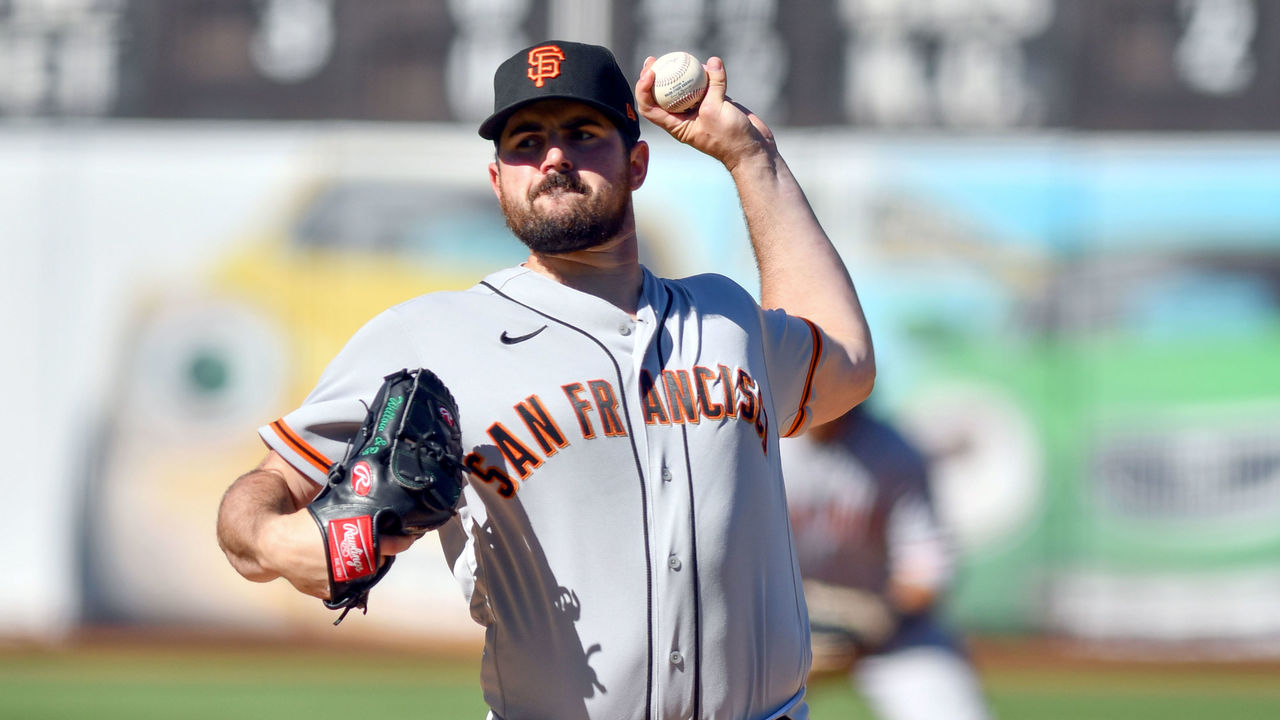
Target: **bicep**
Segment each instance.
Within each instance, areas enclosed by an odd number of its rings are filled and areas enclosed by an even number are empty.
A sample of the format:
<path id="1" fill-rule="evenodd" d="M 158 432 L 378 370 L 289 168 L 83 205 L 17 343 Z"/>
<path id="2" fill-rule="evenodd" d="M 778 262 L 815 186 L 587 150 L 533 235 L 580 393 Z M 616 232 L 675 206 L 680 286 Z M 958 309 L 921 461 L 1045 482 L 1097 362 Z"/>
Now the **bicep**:
<path id="1" fill-rule="evenodd" d="M 874 376 L 874 366 L 867 363 L 861 358 L 856 358 L 844 347 L 835 342 L 823 332 L 823 341 L 820 349 L 821 355 L 814 376 L 809 410 L 812 416 L 811 425 L 821 424 L 840 417 L 869 396 Z"/>
<path id="2" fill-rule="evenodd" d="M 866 398 L 870 385 L 857 379 L 863 368 L 845 347 L 836 342 L 817 324 L 805 318 L 777 310 L 765 310 L 762 317 L 770 370 L 770 381 L 782 423 L 779 429 L 781 437 L 793 437 L 808 427 L 835 419 Z"/>

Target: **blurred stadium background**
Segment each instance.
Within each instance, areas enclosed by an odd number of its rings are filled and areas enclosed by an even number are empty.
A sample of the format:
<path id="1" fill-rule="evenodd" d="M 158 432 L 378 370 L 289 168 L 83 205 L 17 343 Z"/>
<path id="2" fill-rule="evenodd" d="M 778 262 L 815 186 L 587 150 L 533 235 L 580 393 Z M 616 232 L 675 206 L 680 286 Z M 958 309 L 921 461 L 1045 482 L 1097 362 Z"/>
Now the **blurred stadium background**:
<path id="1" fill-rule="evenodd" d="M 285 586 L 247 584 L 225 565 L 212 534 L 220 492 L 264 452 L 253 430 L 297 404 L 335 349 L 362 321 L 389 304 L 435 288 L 469 286 L 487 270 L 519 260 L 485 183 L 490 148 L 473 129 L 491 106 L 491 69 L 513 49 L 545 36 L 607 43 L 634 77 L 644 57 L 679 48 L 726 58 L 731 94 L 769 121 L 858 284 L 873 325 L 881 371 L 873 405 L 905 426 L 937 463 L 937 493 L 962 549 L 962 573 L 947 610 L 980 647 L 1006 658 L 1013 639 L 1080 658 L 1246 665 L 1280 660 L 1280 3 L 1261 0 L 711 0 L 9 0 L 0 4 L 0 303 L 9 350 L 0 356 L 7 515 L 0 525 L 0 646 L 21 655 L 99 637 L 334 639 L 473 649 L 479 636 L 433 543 L 420 543 L 377 590 L 371 612 L 331 629 L 331 613 Z M 655 152 L 651 177 L 636 199 L 647 264 L 666 274 L 719 271 L 756 286 L 735 195 L 720 167 L 646 130 Z"/>

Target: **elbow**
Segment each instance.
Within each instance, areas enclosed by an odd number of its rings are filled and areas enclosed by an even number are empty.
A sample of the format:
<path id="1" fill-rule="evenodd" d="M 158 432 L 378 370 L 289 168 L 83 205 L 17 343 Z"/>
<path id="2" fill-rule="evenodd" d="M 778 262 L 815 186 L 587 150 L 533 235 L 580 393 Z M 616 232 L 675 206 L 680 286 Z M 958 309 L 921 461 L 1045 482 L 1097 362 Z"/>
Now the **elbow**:
<path id="1" fill-rule="evenodd" d="M 237 550 L 235 546 L 225 541 L 219 534 L 219 545 L 232 568 L 240 575 L 247 580 L 258 583 L 270 582 L 280 576 L 278 573 L 268 570 L 263 564 L 244 552 Z"/>
<path id="2" fill-rule="evenodd" d="M 877 373 L 874 353 L 868 350 L 862 357 L 855 359 L 850 374 L 850 380 L 849 384 L 851 397 L 851 407 L 861 403 L 869 397 L 874 388 Z"/>
<path id="3" fill-rule="evenodd" d="M 276 579 L 281 575 L 261 569 L 256 566 L 252 567 L 245 567 L 233 562 L 232 565 L 241 576 L 249 581 L 257 583 L 266 583 Z"/>
<path id="4" fill-rule="evenodd" d="M 216 523 L 216 537 L 218 545 L 234 570 L 246 579 L 255 582 L 267 582 L 276 578 L 278 574 L 270 571 L 257 558 L 256 546 L 252 539 L 256 523 L 235 501 L 235 485 L 224 497 L 218 511 Z"/>
<path id="5" fill-rule="evenodd" d="M 256 563 L 250 562 L 224 548 L 224 553 L 233 569 L 240 575 L 247 580 L 258 583 L 264 583 L 275 579 L 279 575 L 269 572 Z"/>
<path id="6" fill-rule="evenodd" d="M 231 539 L 221 517 L 220 516 L 217 534 L 218 544 L 228 562 L 235 571 L 246 579 L 255 582 L 266 582 L 274 578 L 260 564 L 249 559 L 243 549 L 243 543 L 236 542 Z"/>

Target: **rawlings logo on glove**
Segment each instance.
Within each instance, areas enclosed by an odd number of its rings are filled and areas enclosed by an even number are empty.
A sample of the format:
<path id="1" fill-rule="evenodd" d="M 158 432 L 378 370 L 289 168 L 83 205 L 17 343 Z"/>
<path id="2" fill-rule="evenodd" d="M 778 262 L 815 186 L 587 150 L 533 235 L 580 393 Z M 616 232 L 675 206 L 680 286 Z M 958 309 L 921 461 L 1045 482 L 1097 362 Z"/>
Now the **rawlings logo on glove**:
<path id="1" fill-rule="evenodd" d="M 345 582 L 374 573 L 374 561 L 372 525 L 370 515 L 329 521 L 327 531 L 329 542 L 329 555 L 331 559 L 331 580 Z"/>
<path id="2" fill-rule="evenodd" d="M 308 507 L 324 536 L 329 563 L 330 597 L 324 604 L 331 609 L 343 609 L 336 626 L 354 606 L 366 611 L 369 590 L 385 576 L 395 559 L 389 554 L 379 568 L 379 539 L 385 535 L 420 534 L 443 525 L 456 511 L 464 481 L 460 430 L 456 403 L 447 388 L 429 369 L 405 370 L 387 375 L 345 457 L 330 469 L 327 484 Z"/>

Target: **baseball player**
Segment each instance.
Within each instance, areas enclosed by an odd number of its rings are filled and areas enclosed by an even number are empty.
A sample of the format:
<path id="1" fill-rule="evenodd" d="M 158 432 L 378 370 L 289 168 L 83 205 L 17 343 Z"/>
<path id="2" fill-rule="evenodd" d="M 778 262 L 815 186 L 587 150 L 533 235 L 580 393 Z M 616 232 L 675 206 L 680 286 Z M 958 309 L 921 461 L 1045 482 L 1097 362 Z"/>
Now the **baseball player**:
<path id="1" fill-rule="evenodd" d="M 475 618 L 487 631 L 480 678 L 490 719 L 805 719 L 804 686 L 811 661 L 806 613 L 781 478 L 778 439 L 840 414 L 869 395 L 875 373 L 870 337 L 852 282 L 762 121 L 726 98 L 726 69 L 717 57 L 706 62 L 711 88 L 698 108 L 675 116 L 655 105 L 650 57 L 633 90 L 609 50 L 596 46 L 550 40 L 517 52 L 496 69 L 494 112 L 478 129 L 496 148 L 487 175 L 509 226 L 531 252 L 524 264 L 495 272 L 467 291 L 431 293 L 388 309 L 359 330 L 332 361 L 302 406 L 258 431 L 270 450 L 263 463 L 229 488 L 219 512 L 219 540 L 234 568 L 253 581 L 284 577 L 301 591 L 324 598 L 329 588 L 319 534 L 304 509 L 359 422 L 383 375 L 405 367 L 431 368 L 456 397 L 468 479 L 457 514 L 437 534 Z M 639 137 L 641 115 L 682 142 L 723 162 L 736 184 L 762 274 L 761 302 L 723 276 L 658 279 L 639 263 L 631 194 L 645 182 L 650 148 Z M 394 556 L 413 541 L 391 537 L 379 553 Z"/>
<path id="2" fill-rule="evenodd" d="M 899 433 L 860 405 L 835 421 L 813 428 L 802 437 L 782 441 L 781 448 L 789 506 L 808 601 L 817 666 L 844 667 L 852 662 L 852 678 L 875 713 L 884 720 L 986 720 L 990 716 L 975 673 L 958 638 L 937 617 L 937 605 L 952 575 L 953 559 L 948 538 L 936 518 L 929 489 L 926 459 Z"/>

